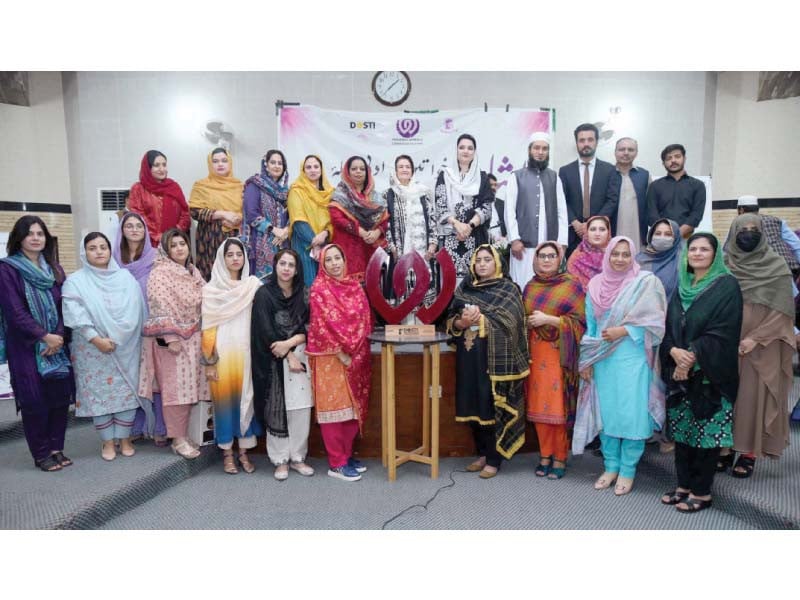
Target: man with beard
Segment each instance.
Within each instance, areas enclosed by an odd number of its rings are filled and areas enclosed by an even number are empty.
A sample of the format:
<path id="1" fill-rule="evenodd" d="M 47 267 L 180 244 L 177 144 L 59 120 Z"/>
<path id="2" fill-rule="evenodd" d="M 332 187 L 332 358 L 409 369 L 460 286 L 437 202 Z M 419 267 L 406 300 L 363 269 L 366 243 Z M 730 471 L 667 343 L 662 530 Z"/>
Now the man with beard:
<path id="1" fill-rule="evenodd" d="M 650 178 L 648 171 L 633 164 L 638 154 L 638 143 L 635 139 L 628 137 L 618 139 L 615 146 L 616 170 L 614 176 L 619 192 L 619 198 L 615 234 L 629 237 L 636 242 L 640 249 L 646 240 L 647 226 L 646 196 Z"/>
<path id="2" fill-rule="evenodd" d="M 505 221 L 511 248 L 509 272 L 512 279 L 522 290 L 533 275 L 533 256 L 538 243 L 551 240 L 556 241 L 564 247 L 567 243 L 567 208 L 563 188 L 559 177 L 554 170 L 548 168 L 549 158 L 550 136 L 543 132 L 536 132 L 531 136 L 528 148 L 528 159 L 525 167 L 514 172 L 506 184 Z"/>
<path id="3" fill-rule="evenodd" d="M 614 175 L 616 170 L 613 165 L 595 157 L 599 135 L 597 127 L 590 123 L 584 123 L 575 128 L 574 135 L 579 159 L 560 168 L 558 173 L 564 189 L 570 226 L 569 237 L 569 253 L 571 253 L 586 233 L 586 221 L 593 216 L 607 216 L 610 220 L 613 234 L 616 228 L 616 220 L 619 189 Z"/>
<path id="4" fill-rule="evenodd" d="M 661 154 L 661 160 L 668 174 L 652 183 L 647 194 L 647 203 L 648 225 L 652 226 L 659 219 L 668 218 L 679 224 L 681 236 L 685 239 L 691 236 L 703 217 L 706 201 L 706 192 L 703 182 L 688 175 L 684 167 L 685 161 L 685 148 L 680 144 L 672 144 L 665 147 Z"/>

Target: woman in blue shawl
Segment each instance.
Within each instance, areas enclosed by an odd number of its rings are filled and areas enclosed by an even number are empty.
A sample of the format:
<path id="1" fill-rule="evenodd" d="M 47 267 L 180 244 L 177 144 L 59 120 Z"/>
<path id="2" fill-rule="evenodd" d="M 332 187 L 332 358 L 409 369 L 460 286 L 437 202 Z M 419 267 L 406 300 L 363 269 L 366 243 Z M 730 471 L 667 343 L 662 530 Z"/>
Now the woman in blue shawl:
<path id="1" fill-rule="evenodd" d="M 69 404 L 73 403 L 74 389 L 73 373 L 65 341 L 67 337 L 61 315 L 61 287 L 66 275 L 56 260 L 55 242 L 41 218 L 27 214 L 16 222 L 9 236 L 6 258 L 0 260 L 0 364 L 8 362 L 17 411 L 21 412 L 25 436 L 36 467 L 49 472 L 71 465 L 72 461 L 63 454 Z"/>
<path id="2" fill-rule="evenodd" d="M 80 253 L 83 268 L 68 277 L 63 289 L 64 324 L 73 330 L 71 349 L 77 389 L 76 416 L 91 417 L 102 441 L 101 457 L 110 461 L 116 457 L 115 440 L 119 440 L 121 453 L 125 456 L 133 456 L 134 452 L 130 436 L 137 408 L 141 406 L 152 422 L 152 406 L 137 395 L 142 337 L 141 332 L 145 311 L 139 285 L 129 271 L 122 269 L 111 255 L 111 244 L 103 233 L 93 232 L 85 236 Z"/>
<path id="3" fill-rule="evenodd" d="M 650 228 L 647 234 L 647 244 L 636 256 L 636 261 L 643 270 L 651 272 L 657 276 L 663 285 L 668 303 L 678 286 L 678 271 L 679 257 L 684 246 L 678 224 L 674 221 L 665 218 L 655 222 Z"/>

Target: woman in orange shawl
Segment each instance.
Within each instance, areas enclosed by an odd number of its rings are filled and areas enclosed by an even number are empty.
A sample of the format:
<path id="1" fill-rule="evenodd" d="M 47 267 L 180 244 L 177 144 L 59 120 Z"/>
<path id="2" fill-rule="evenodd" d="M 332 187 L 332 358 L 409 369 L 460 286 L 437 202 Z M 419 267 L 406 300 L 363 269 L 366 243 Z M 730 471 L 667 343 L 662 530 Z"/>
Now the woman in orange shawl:
<path id="1" fill-rule="evenodd" d="M 243 185 L 241 181 L 233 176 L 233 161 L 231 155 L 223 148 L 217 147 L 207 156 L 208 177 L 195 182 L 190 195 L 189 205 L 191 217 L 197 221 L 196 240 L 196 265 L 205 280 L 209 281 L 219 246 L 228 238 L 239 236 L 242 219 Z"/>
<path id="2" fill-rule="evenodd" d="M 313 392 L 318 420 L 329 463 L 328 475 L 346 481 L 357 481 L 366 468 L 352 457 L 353 443 L 366 417 L 370 390 L 371 364 L 370 344 L 367 338 L 371 330 L 371 313 L 367 298 L 359 282 L 348 276 L 345 257 L 339 245 L 331 244 L 322 249 L 320 256 L 321 267 L 310 289 L 310 320 L 308 329 L 306 353 L 309 357 Z"/>
<path id="3" fill-rule="evenodd" d="M 533 260 L 534 276 L 526 285 L 523 296 L 529 339 L 531 366 L 527 382 L 527 419 L 535 424 L 541 455 L 540 462 L 535 471 L 536 476 L 559 480 L 565 473 L 569 446 L 567 429 L 574 421 L 579 380 L 578 369 L 578 354 L 580 341 L 586 329 L 585 310 L 585 292 L 578 279 L 565 271 L 563 249 L 556 241 L 546 241 L 536 247 Z"/>
<path id="4" fill-rule="evenodd" d="M 342 249 L 347 260 L 349 275 L 359 281 L 363 281 L 367 264 L 376 248 L 386 246 L 385 234 L 389 223 L 389 216 L 384 199 L 375 192 L 373 178 L 366 162 L 360 155 L 348 158 L 342 171 L 341 180 L 333 193 L 329 209 L 334 231 L 334 240 Z"/>

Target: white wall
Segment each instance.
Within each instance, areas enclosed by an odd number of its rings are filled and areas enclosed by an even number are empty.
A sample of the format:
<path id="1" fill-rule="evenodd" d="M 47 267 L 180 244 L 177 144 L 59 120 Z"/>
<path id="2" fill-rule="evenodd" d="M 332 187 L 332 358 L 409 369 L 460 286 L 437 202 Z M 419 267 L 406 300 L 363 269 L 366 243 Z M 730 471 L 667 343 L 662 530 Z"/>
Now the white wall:
<path id="1" fill-rule="evenodd" d="M 756 102 L 758 87 L 758 72 L 725 72 L 718 75 L 713 171 L 716 198 L 733 199 L 744 194 L 752 194 L 766 198 L 800 197 L 800 182 L 798 178 L 796 161 L 800 153 L 800 97 Z"/>
<path id="2" fill-rule="evenodd" d="M 96 188 L 129 185 L 137 179 L 140 160 L 145 151 L 155 147 L 167 155 L 170 176 L 182 186 L 187 196 L 193 181 L 207 175 L 205 158 L 211 146 L 201 135 L 206 121 L 216 117 L 231 125 L 235 133 L 234 172 L 242 180 L 257 171 L 263 151 L 276 145 L 277 127 L 274 104 L 277 99 L 333 108 L 370 112 L 389 110 L 374 100 L 370 87 L 373 72 L 235 72 L 231 73 L 153 72 L 81 72 L 64 74 L 64 91 L 72 180 L 76 219 L 76 231 L 96 227 Z M 715 78 L 704 72 L 673 73 L 601 72 L 575 73 L 438 72 L 411 72 L 412 90 L 409 100 L 400 108 L 411 110 L 475 108 L 484 104 L 522 108 L 553 107 L 557 109 L 554 167 L 574 160 L 573 127 L 582 122 L 607 121 L 610 107 L 621 107 L 615 137 L 601 145 L 597 156 L 613 162 L 613 145 L 618 136 L 629 135 L 639 139 L 639 163 L 658 176 L 664 175 L 658 154 L 665 145 L 678 141 L 687 147 L 687 169 L 694 174 L 709 174 L 711 158 L 707 140 L 713 135 Z"/>
<path id="3" fill-rule="evenodd" d="M 61 72 L 29 72 L 30 107 L 0 104 L 0 141 L 3 151 L 3 167 L 0 171 L 0 201 L 69 204 L 71 200 Z"/>

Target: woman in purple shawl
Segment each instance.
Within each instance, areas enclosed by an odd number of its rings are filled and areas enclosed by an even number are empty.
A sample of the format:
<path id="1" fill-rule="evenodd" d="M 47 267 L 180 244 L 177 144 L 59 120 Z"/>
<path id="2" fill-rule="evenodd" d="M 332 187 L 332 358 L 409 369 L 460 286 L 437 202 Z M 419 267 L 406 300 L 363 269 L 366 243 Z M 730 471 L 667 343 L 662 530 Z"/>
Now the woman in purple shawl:
<path id="1" fill-rule="evenodd" d="M 154 261 L 158 256 L 158 251 L 149 244 L 149 231 L 145 222 L 139 214 L 132 212 L 126 212 L 120 221 L 116 234 L 113 246 L 112 254 L 117 263 L 133 275 L 140 287 L 144 301 L 146 319 L 147 313 L 147 283 Z M 135 441 L 144 437 L 152 437 L 158 447 L 163 447 L 167 446 L 166 427 L 163 417 L 161 394 L 153 392 L 153 411 L 155 420 L 148 420 L 145 411 L 141 408 L 137 408 L 135 420 L 131 432 L 131 439 Z"/>

